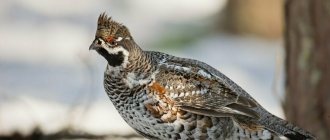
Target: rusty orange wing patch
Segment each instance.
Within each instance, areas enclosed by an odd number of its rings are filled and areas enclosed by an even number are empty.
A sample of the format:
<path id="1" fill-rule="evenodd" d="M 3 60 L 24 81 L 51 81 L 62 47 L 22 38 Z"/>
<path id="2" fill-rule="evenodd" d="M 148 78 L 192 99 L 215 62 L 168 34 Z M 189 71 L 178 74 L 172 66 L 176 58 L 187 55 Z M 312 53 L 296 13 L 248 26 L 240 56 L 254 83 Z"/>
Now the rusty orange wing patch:
<path id="1" fill-rule="evenodd" d="M 150 87 L 150 89 L 159 93 L 160 94 L 165 94 L 166 90 L 165 88 L 158 83 L 156 82 L 154 82 Z"/>
<path id="2" fill-rule="evenodd" d="M 166 88 L 161 85 L 160 83 L 155 82 L 149 86 L 149 90 L 152 92 L 147 96 L 153 101 L 146 102 L 145 105 L 146 107 L 154 117 L 159 118 L 166 123 L 170 122 L 174 122 L 176 120 L 177 116 L 181 116 L 186 113 L 184 111 L 180 111 L 177 107 L 174 106 L 174 102 L 169 98 L 166 96 L 166 92 L 167 92 Z"/>

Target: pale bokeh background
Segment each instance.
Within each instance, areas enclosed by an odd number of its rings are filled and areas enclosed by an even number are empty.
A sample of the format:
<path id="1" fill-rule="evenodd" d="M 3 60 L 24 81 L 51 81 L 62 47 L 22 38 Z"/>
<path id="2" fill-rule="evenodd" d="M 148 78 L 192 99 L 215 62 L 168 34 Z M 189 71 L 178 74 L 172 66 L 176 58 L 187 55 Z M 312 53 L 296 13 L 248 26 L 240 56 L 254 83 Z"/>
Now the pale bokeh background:
<path id="1" fill-rule="evenodd" d="M 93 40 L 98 16 L 102 12 L 106 12 L 118 21 L 126 25 L 130 30 L 137 43 L 144 49 L 166 52 L 174 55 L 196 59 L 203 61 L 218 69 L 240 85 L 268 110 L 276 115 L 283 117 L 280 101 L 283 93 L 283 68 L 282 64 L 283 58 L 281 35 L 282 31 L 280 10 L 279 6 L 264 9 L 261 0 L 247 0 L 245 4 L 247 8 L 234 2 L 226 9 L 227 0 L 210 0 L 206 1 L 178 0 L 157 1 L 153 0 L 107 0 L 91 1 L 61 0 L 53 1 L 31 0 L 1 0 L 0 5 L 0 135 L 10 135 L 15 132 L 26 135 L 30 134 L 36 127 L 46 134 L 51 134 L 66 129 L 85 132 L 98 135 L 102 134 L 126 134 L 135 133 L 121 118 L 106 95 L 103 89 L 103 73 L 106 64 L 105 60 L 94 52 L 88 51 L 88 47 Z M 259 15 L 256 9 L 267 13 L 267 10 L 274 13 Z M 281 0 L 273 0 L 279 5 Z M 227 15 L 232 15 L 229 19 Z M 255 2 L 261 5 L 253 4 Z"/>

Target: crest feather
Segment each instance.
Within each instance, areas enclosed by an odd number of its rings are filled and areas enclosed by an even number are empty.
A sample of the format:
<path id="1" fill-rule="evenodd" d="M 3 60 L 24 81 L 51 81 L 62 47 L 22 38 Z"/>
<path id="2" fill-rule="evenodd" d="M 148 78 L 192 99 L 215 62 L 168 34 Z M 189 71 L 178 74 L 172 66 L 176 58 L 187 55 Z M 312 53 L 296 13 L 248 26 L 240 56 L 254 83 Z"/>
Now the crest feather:
<path id="1" fill-rule="evenodd" d="M 128 39 L 132 39 L 132 38 L 130 34 L 128 29 L 122 24 L 115 21 L 109 16 L 108 17 L 104 11 L 103 13 L 101 13 L 98 19 L 98 24 L 96 33 L 96 37 L 100 37 L 104 39 L 111 38 L 117 35 L 117 36 Z"/>
<path id="2" fill-rule="evenodd" d="M 102 14 L 101 13 L 98 19 L 98 26 L 97 28 L 100 32 L 100 30 L 104 32 L 106 32 L 110 34 L 114 34 L 123 26 L 122 24 L 117 22 L 113 20 L 112 19 L 109 15 L 109 18 L 105 13 L 104 11 Z"/>

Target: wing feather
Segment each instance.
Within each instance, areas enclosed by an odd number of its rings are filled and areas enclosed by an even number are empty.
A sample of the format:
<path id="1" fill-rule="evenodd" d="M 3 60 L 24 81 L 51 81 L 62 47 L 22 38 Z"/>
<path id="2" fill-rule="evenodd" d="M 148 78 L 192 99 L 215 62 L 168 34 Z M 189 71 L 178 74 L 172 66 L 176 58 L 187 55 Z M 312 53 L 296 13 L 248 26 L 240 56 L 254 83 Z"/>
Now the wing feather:
<path id="1" fill-rule="evenodd" d="M 165 89 L 169 92 L 176 92 L 177 96 L 171 97 L 174 102 L 176 106 L 185 111 L 191 112 L 197 114 L 209 116 L 224 117 L 239 115 L 246 116 L 253 118 L 259 118 L 259 114 L 252 109 L 259 106 L 257 102 L 252 98 L 242 89 L 228 78 L 213 68 L 202 62 L 195 60 L 180 58 L 172 56 L 165 56 L 168 58 L 159 65 L 160 71 L 157 78 L 159 83 L 165 87 L 169 87 L 178 85 L 183 84 L 187 85 L 183 88 L 181 85 L 180 88 Z"/>

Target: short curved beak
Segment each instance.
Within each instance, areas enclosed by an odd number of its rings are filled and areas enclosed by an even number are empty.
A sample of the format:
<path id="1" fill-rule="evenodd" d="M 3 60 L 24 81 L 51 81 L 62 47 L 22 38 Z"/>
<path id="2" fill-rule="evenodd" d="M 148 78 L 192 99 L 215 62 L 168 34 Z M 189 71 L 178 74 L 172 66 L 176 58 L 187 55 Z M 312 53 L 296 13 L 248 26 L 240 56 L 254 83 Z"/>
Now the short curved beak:
<path id="1" fill-rule="evenodd" d="M 93 43 L 92 43 L 89 48 L 89 50 L 96 50 L 100 47 L 98 46 Z"/>
<path id="2" fill-rule="evenodd" d="M 97 49 L 101 48 L 101 46 L 99 42 L 98 44 L 98 40 L 94 40 L 92 44 L 90 45 L 89 50 L 99 50 Z"/>

